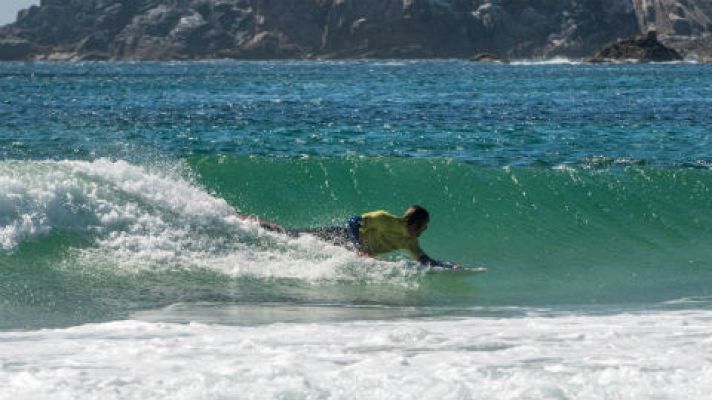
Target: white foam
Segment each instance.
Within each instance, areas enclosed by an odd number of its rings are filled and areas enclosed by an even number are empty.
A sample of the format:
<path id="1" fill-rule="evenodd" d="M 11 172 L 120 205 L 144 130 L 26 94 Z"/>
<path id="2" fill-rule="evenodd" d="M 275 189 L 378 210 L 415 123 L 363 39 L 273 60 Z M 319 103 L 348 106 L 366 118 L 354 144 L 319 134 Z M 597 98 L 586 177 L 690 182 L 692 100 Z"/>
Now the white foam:
<path id="1" fill-rule="evenodd" d="M 572 315 L 551 317 L 439 319 L 266 325 L 250 327 L 192 324 L 186 325 L 132 321 L 93 324 L 66 329 L 0 333 L 0 399 L 65 398 L 100 399 L 170 398 L 175 399 L 218 398 L 270 399 L 274 398 L 465 399 L 708 399 L 712 389 L 712 311 L 679 311 L 603 316 Z"/>
<path id="2" fill-rule="evenodd" d="M 362 258 L 346 250 L 326 244 L 311 237 L 292 239 L 264 231 L 257 223 L 240 219 L 233 208 L 222 199 L 213 196 L 176 171 L 133 165 L 126 162 L 101 159 L 91 162 L 78 161 L 46 162 L 13 161 L 0 163 L 0 247 L 6 251 L 13 251 L 22 243 L 57 230 L 66 230 L 89 234 L 96 245 L 80 250 L 77 263 L 93 267 L 104 266 L 127 272 L 146 269 L 181 268 L 208 268 L 234 276 L 295 278 L 308 280 L 377 279 L 394 275 L 394 271 L 405 271 L 396 265 Z"/>
<path id="3" fill-rule="evenodd" d="M 564 57 L 554 57 L 550 59 L 516 60 L 509 61 L 511 65 L 531 66 L 534 65 L 578 65 L 582 64 L 582 60 L 572 60 L 568 58 Z"/>

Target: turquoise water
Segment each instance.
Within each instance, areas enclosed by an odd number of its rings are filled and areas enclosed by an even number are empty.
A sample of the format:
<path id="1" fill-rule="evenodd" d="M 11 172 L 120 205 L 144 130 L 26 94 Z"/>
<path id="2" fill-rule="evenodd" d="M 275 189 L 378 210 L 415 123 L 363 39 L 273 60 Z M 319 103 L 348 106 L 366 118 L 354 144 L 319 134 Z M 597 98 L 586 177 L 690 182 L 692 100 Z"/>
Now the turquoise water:
<path id="1" fill-rule="evenodd" d="M 560 164 L 605 167 L 617 162 L 668 167 L 691 166 L 707 167 L 710 160 L 709 135 L 712 81 L 709 65 L 486 65 L 455 61 L 381 62 L 269 62 L 25 64 L 4 63 L 0 67 L 2 89 L 0 145 L 4 159 L 92 159 L 106 157 L 143 161 L 159 157 L 178 159 L 195 155 L 260 155 L 269 157 L 344 156 L 443 158 L 489 166 L 553 167 Z"/>
<path id="2" fill-rule="evenodd" d="M 223 322 L 251 325 L 284 320 L 351 320 L 426 316 L 521 315 L 523 308 L 606 312 L 676 305 L 708 309 L 712 280 L 712 145 L 712 68 L 708 65 L 484 65 L 457 61 L 347 62 L 273 62 L 0 64 L 0 329 L 56 327 L 120 319 L 169 307 L 269 307 L 270 313 L 246 313 Z M 369 261 L 310 239 L 298 241 L 273 236 L 231 218 L 232 209 L 292 227 L 338 224 L 350 215 L 383 208 L 399 214 L 412 202 L 425 205 L 434 218 L 421 243 L 432 256 L 490 269 L 484 275 L 462 277 L 424 274 L 398 254 L 388 262 Z M 303 310 L 292 313 L 274 311 L 281 306 Z"/>

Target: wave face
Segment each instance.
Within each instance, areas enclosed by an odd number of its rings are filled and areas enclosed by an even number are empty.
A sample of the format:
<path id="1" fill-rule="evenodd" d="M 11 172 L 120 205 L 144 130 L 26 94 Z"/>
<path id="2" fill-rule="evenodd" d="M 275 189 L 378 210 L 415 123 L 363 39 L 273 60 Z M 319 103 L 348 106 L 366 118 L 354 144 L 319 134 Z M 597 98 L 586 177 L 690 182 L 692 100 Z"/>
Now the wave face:
<path id="1" fill-rule="evenodd" d="M 712 174 L 709 170 L 627 168 L 590 170 L 578 169 L 486 168 L 450 161 L 376 158 L 289 160 L 244 158 L 194 159 L 193 164 L 209 188 L 243 209 L 293 226 L 338 223 L 351 214 L 382 208 L 399 213 L 412 203 L 424 204 L 432 214 L 430 229 L 422 238 L 424 249 L 437 249 L 433 256 L 451 259 L 467 265 L 486 265 L 492 270 L 482 279 L 487 281 L 487 298 L 528 302 L 559 297 L 566 302 L 600 302 L 673 296 L 689 290 L 694 294 L 706 293 L 710 270 L 710 250 L 712 200 L 709 195 Z M 278 192 L 277 200 L 267 201 Z"/>
<path id="2" fill-rule="evenodd" d="M 651 303 L 708 296 L 712 276 L 710 243 L 712 226 L 711 172 L 706 170 L 627 168 L 590 170 L 480 167 L 453 161 L 393 158 L 283 159 L 244 157 L 196 157 L 175 165 L 140 166 L 122 161 L 0 161 L 0 260 L 2 279 L 0 311 L 3 328 L 72 324 L 77 322 L 117 318 L 139 310 L 183 302 L 270 303 L 448 307 L 502 306 L 515 305 L 531 306 Z M 350 215 L 383 208 L 398 214 L 412 202 L 429 207 L 433 222 L 421 242 L 431 255 L 473 266 L 486 265 L 489 273 L 464 279 L 424 274 L 411 262 L 396 254 L 394 262 L 367 259 L 309 237 L 292 239 L 273 234 L 237 217 L 236 212 L 258 216 L 291 227 L 341 224 Z"/>

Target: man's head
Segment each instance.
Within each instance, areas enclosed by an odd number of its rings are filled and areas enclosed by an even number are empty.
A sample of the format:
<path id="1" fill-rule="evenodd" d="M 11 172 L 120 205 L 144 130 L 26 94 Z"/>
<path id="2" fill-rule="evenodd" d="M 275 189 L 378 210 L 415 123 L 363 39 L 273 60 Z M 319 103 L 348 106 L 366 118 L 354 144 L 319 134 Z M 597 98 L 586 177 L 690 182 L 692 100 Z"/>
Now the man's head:
<path id="1" fill-rule="evenodd" d="M 419 205 L 413 205 L 407 209 L 403 217 L 407 227 L 409 233 L 413 236 L 418 237 L 427 229 L 429 221 L 429 214 L 426 209 Z"/>

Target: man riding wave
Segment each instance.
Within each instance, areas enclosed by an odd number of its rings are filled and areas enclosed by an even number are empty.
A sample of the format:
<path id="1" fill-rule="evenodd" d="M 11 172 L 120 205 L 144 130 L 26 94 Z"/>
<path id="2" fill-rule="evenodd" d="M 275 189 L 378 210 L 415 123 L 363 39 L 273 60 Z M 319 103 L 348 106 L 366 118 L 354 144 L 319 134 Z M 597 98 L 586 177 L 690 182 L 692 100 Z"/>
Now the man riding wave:
<path id="1" fill-rule="evenodd" d="M 333 226 L 291 230 L 269 222 L 261 222 L 260 225 L 266 229 L 283 233 L 293 236 L 298 236 L 302 234 L 310 234 L 324 240 L 353 250 L 363 255 L 376 256 L 398 250 L 405 250 L 416 260 L 424 265 L 458 269 L 463 267 L 457 264 L 434 259 L 427 255 L 420 246 L 418 239 L 428 227 L 430 220 L 429 212 L 420 205 L 411 205 L 400 218 L 383 210 L 374 211 L 351 217 L 344 226 Z"/>

